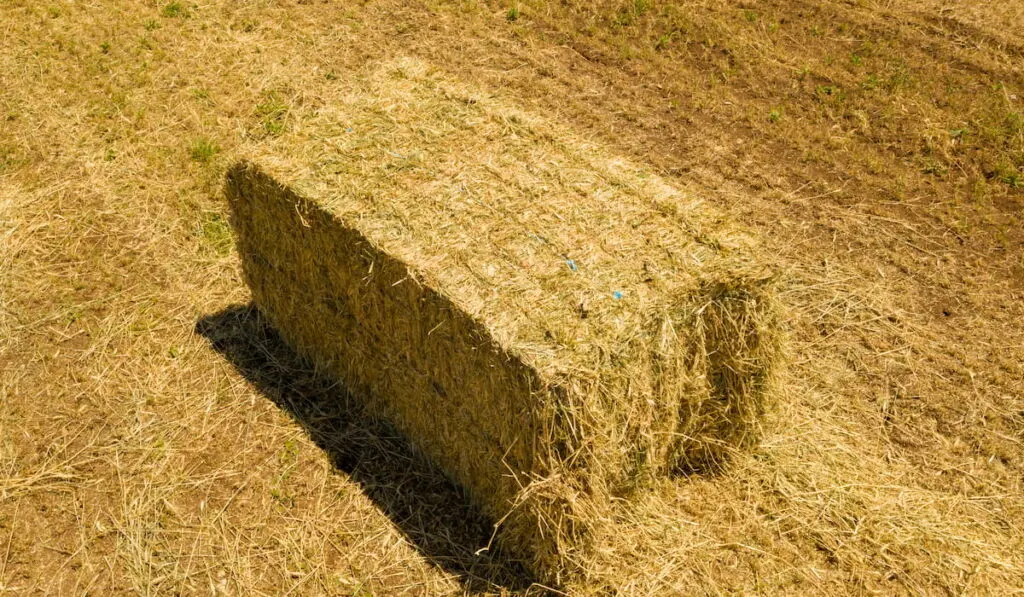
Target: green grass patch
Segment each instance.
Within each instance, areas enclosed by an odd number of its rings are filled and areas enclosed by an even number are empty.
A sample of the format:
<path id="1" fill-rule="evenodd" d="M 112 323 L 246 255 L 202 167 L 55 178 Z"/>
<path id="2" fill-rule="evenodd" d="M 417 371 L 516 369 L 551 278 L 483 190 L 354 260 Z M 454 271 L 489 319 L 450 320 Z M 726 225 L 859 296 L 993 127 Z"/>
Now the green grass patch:
<path id="1" fill-rule="evenodd" d="M 205 137 L 201 137 L 192 141 L 189 147 L 189 154 L 192 160 L 204 164 L 209 163 L 212 159 L 219 151 L 219 147 L 212 141 Z"/>
<path id="2" fill-rule="evenodd" d="M 261 103 L 256 106 L 256 111 L 261 121 L 262 127 L 267 134 L 271 136 L 277 136 L 283 133 L 286 129 L 286 123 L 289 107 L 282 97 L 281 94 L 275 91 L 271 91 L 266 95 L 266 99 Z"/>
<path id="3" fill-rule="evenodd" d="M 189 10 L 185 5 L 178 1 L 174 1 L 165 5 L 161 11 L 161 16 L 168 18 L 185 18 L 189 16 Z"/>
<path id="4" fill-rule="evenodd" d="M 1024 174 L 1011 164 L 1001 163 L 997 166 L 996 173 L 996 177 L 999 181 L 1013 189 L 1017 189 L 1024 188 Z"/>
<path id="5" fill-rule="evenodd" d="M 229 223 L 225 217 L 219 213 L 211 213 L 204 215 L 200 225 L 200 236 L 203 244 L 219 256 L 223 257 L 230 254 L 234 246 L 234 238 Z"/>

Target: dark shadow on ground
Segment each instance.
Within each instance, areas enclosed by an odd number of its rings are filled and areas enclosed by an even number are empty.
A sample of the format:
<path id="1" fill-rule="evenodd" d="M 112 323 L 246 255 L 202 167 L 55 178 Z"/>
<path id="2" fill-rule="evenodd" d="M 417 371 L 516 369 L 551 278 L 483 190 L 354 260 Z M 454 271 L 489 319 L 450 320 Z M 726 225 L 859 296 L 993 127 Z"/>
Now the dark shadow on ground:
<path id="1" fill-rule="evenodd" d="M 319 374 L 284 343 L 254 305 L 236 305 L 197 321 L 196 330 L 267 398 L 294 418 L 340 470 L 359 484 L 367 496 L 400 528 L 415 547 L 432 563 L 460 578 L 467 591 L 540 593 L 530 590 L 531 579 L 522 566 L 494 549 L 477 554 L 490 541 L 493 526 L 469 501 L 466 495 L 421 455 L 390 424 L 367 415 L 358 400 L 337 383 Z"/>

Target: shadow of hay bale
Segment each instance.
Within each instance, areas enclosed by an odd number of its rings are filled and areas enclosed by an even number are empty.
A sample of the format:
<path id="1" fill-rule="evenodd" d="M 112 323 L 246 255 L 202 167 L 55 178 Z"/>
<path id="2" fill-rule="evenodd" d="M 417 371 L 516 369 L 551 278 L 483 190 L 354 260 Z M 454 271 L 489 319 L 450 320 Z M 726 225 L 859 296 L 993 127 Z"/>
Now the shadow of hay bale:
<path id="1" fill-rule="evenodd" d="M 490 542 L 493 525 L 472 505 L 465 493 L 414 449 L 389 423 L 367 415 L 362 405 L 342 386 L 318 373 L 284 343 L 254 305 L 233 305 L 218 313 L 205 316 L 196 323 L 196 332 L 206 338 L 256 389 L 300 424 L 315 444 L 328 455 L 336 468 L 358 484 L 367 497 L 398 526 L 407 538 L 429 562 L 458 577 L 467 591 L 510 591 L 542 594 L 521 564 L 495 549 L 477 554 Z"/>

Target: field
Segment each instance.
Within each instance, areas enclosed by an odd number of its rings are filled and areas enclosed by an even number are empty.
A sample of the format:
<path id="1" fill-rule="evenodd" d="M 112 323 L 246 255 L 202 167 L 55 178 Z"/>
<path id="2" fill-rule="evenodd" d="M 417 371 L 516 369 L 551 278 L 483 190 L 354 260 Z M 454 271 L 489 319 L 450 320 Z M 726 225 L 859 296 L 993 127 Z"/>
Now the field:
<path id="1" fill-rule="evenodd" d="M 760 447 L 721 473 L 660 482 L 624 530 L 593 590 L 626 594 L 809 594 L 1004 595 L 1024 592 L 1024 47 L 1024 2 L 973 3 L 966 0 L 694 2 L 577 0 L 457 1 L 200 0 L 196 2 L 0 0 L 0 591 L 18 594 L 339 594 L 344 595 L 545 594 L 510 558 L 487 548 L 492 529 L 457 490 L 384 422 L 368 418 L 343 389 L 310 371 L 260 318 L 240 277 L 222 184 L 234 157 L 266 145 L 324 106 L 341 79 L 370 63 L 405 56 L 423 59 L 655 170 L 690 196 L 702 199 L 760 238 L 762 255 L 780 271 L 789 360 L 772 426 Z"/>

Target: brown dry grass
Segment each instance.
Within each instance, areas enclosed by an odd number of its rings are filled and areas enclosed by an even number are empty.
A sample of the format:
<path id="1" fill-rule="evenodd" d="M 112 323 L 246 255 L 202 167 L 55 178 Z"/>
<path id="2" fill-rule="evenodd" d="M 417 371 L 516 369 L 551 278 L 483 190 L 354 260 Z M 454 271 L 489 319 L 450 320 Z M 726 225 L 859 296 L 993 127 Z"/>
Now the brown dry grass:
<path id="1" fill-rule="evenodd" d="M 324 3 L 255 1 L 46 3 L 6 0 L 0 11 L 0 585 L 18 593 L 257 593 L 426 594 L 521 591 L 526 580 L 497 556 L 473 553 L 489 533 L 464 500 L 385 426 L 346 408 L 343 392 L 304 370 L 252 313 L 236 269 L 219 189 L 228 154 L 286 130 L 293 117 L 315 110 L 336 77 L 374 58 L 418 55 L 477 85 L 499 87 L 520 103 L 653 166 L 693 196 L 704 197 L 759 233 L 786 274 L 782 297 L 789 309 L 792 360 L 783 411 L 761 450 L 722 475 L 665 484 L 621 523 L 639 530 L 631 544 L 606 561 L 605 578 L 625 593 L 1009 594 L 1024 586 L 1024 365 L 1024 273 L 1020 178 L 1024 159 L 1021 3 L 857 2 L 520 2 L 515 20 L 509 3 L 433 2 Z"/>

